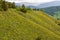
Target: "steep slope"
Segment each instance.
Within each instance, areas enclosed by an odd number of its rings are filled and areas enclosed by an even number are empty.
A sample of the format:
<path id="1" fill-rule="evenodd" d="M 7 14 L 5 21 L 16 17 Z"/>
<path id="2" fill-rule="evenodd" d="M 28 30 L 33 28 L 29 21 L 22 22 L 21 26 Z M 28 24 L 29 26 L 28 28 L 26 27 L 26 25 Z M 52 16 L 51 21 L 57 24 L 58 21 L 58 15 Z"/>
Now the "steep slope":
<path id="1" fill-rule="evenodd" d="M 49 15 L 44 14 L 44 12 L 33 12 L 29 13 L 25 16 L 23 17 L 26 17 L 32 20 L 38 24 L 43 26 L 51 30 L 59 35 L 60 35 L 59 31 L 57 30 L 60 30 L 60 27 L 58 25 L 56 20 L 55 19 L 51 19 L 53 18 L 48 16 Z M 36 14 L 33 14 L 34 13 Z M 53 20 L 53 21 L 52 22 L 52 20 Z M 55 25 L 55 23 L 56 23 L 56 24 Z M 53 26 L 53 27 L 52 28 L 52 26 Z"/>
<path id="2" fill-rule="evenodd" d="M 58 21 L 49 16 L 45 14 L 44 13 L 44 12 L 39 11 L 41 12 L 37 11 L 38 12 L 33 11 L 29 11 L 29 12 L 25 14 L 21 12 L 17 11 L 13 9 L 9 9 L 11 10 L 1 12 L 0 10 L 0 40 L 36 40 L 38 37 L 42 40 L 60 40 L 60 29 L 59 31 L 60 27 L 55 23 L 56 20 L 56 22 Z"/>

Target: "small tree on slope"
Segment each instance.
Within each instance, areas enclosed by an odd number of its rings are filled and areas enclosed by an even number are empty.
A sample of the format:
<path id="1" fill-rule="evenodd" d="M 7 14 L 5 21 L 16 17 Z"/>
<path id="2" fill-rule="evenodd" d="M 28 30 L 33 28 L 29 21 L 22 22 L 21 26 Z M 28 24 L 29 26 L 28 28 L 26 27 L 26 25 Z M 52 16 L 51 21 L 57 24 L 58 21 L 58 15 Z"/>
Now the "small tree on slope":
<path id="1" fill-rule="evenodd" d="M 7 11 L 8 7 L 7 8 L 7 3 L 4 1 L 3 0 L 1 6 L 4 11 Z"/>

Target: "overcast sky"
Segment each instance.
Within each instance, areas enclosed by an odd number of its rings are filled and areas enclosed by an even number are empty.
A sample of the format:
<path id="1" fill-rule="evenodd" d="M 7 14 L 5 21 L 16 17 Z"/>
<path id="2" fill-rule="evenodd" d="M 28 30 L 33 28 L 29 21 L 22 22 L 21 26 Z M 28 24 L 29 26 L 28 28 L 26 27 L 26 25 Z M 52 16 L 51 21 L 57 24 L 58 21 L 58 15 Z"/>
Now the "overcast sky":
<path id="1" fill-rule="evenodd" d="M 15 2 L 24 2 L 35 3 L 43 3 L 55 1 L 60 1 L 58 0 L 8 0 L 6 1 Z"/>

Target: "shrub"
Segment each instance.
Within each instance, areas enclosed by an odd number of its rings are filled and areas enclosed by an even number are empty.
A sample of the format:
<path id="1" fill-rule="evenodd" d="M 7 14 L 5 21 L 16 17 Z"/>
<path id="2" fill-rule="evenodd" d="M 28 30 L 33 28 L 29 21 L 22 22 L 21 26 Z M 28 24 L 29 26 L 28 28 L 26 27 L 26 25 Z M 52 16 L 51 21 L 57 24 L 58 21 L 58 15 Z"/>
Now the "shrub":
<path id="1" fill-rule="evenodd" d="M 36 40 L 41 40 L 41 38 L 37 37 Z"/>
<path id="2" fill-rule="evenodd" d="M 26 9 L 22 8 L 20 10 L 21 12 L 26 13 L 28 11 Z"/>
<path id="3" fill-rule="evenodd" d="M 16 8 L 14 1 L 12 4 L 12 8 Z"/>
<path id="4" fill-rule="evenodd" d="M 27 12 L 27 8 L 26 10 L 24 3 L 20 9 L 21 12 L 26 13 Z"/>

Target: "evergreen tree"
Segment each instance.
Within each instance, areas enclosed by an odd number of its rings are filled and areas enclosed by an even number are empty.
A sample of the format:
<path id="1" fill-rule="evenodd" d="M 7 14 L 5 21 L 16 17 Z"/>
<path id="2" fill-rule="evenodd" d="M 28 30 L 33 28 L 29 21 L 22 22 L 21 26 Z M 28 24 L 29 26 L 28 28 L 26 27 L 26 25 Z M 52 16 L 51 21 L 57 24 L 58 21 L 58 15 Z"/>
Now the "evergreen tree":
<path id="1" fill-rule="evenodd" d="M 26 10 L 24 3 L 20 9 L 20 12 L 21 10 L 24 14 L 25 13 L 27 12 L 27 8 Z"/>
<path id="2" fill-rule="evenodd" d="M 3 0 L 1 6 L 4 11 L 7 11 L 8 7 L 7 8 L 7 3 L 4 1 Z"/>
<path id="3" fill-rule="evenodd" d="M 7 3 L 8 8 L 12 8 L 12 3 L 8 2 Z"/>
<path id="4" fill-rule="evenodd" d="M 22 8 L 26 9 L 25 8 L 25 5 L 23 3 Z"/>
<path id="5" fill-rule="evenodd" d="M 2 11 L 3 10 L 1 4 L 2 6 L 2 0 L 0 0 L 0 11 Z"/>
<path id="6" fill-rule="evenodd" d="M 12 8 L 16 8 L 14 1 L 12 4 Z"/>

